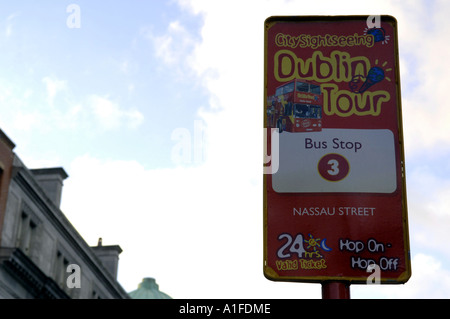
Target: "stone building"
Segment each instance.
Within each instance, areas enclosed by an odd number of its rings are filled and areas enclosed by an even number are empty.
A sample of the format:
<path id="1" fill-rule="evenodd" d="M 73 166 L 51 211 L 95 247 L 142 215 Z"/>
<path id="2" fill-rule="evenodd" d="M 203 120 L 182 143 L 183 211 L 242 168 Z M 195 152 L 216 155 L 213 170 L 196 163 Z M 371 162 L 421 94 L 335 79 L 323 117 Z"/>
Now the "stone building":
<path id="1" fill-rule="evenodd" d="M 128 299 L 129 295 L 117 281 L 117 274 L 119 255 L 122 250 L 118 245 L 103 246 L 100 239 L 98 246 L 90 247 L 68 220 L 60 209 L 63 182 L 68 176 L 63 168 L 28 169 L 13 151 L 15 145 L 1 129 L 0 132 L 0 298 L 29 298 Z"/>

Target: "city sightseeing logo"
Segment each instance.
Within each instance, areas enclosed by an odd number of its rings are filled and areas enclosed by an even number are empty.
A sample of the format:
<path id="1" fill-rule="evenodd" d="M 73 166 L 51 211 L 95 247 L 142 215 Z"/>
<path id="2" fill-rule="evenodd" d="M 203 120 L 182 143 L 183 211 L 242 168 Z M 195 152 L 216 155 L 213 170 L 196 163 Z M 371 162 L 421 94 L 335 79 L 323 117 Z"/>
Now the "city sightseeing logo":
<path id="1" fill-rule="evenodd" d="M 379 59 L 371 60 L 365 55 L 352 55 L 346 51 L 334 50 L 327 54 L 319 50 L 314 51 L 311 56 L 305 57 L 297 55 L 292 49 L 309 47 L 313 49 L 332 46 L 337 47 L 344 47 L 365 46 L 369 48 L 373 47 L 375 43 L 388 44 L 391 35 L 387 35 L 385 29 L 381 27 L 381 16 L 370 16 L 366 22 L 367 26 L 361 34 L 355 33 L 351 35 L 311 35 L 307 34 L 293 35 L 278 33 L 275 38 L 275 45 L 286 48 L 276 52 L 274 56 L 274 78 L 279 82 L 283 83 L 299 79 L 313 81 L 320 83 L 323 96 L 323 111 L 327 116 L 336 115 L 342 117 L 347 117 L 352 115 L 363 116 L 379 116 L 383 107 L 391 98 L 389 92 L 383 89 L 373 90 L 367 90 L 372 87 L 381 88 L 378 84 L 385 81 L 392 82 L 390 76 L 392 68 L 388 66 L 388 62 L 382 60 L 379 66 Z M 350 90 L 344 90 L 338 87 L 338 82 L 346 82 Z"/>
<path id="2" fill-rule="evenodd" d="M 279 47 L 284 47 L 293 49 L 298 48 L 308 48 L 317 49 L 323 47 L 343 47 L 364 46 L 371 49 L 376 43 L 387 44 L 390 39 L 390 37 L 381 26 L 381 20 L 380 16 L 370 16 L 366 21 L 367 27 L 363 30 L 363 34 L 354 33 L 349 35 L 342 35 L 330 34 L 320 35 L 303 34 L 293 35 L 280 32 L 275 37 L 275 45 Z"/>

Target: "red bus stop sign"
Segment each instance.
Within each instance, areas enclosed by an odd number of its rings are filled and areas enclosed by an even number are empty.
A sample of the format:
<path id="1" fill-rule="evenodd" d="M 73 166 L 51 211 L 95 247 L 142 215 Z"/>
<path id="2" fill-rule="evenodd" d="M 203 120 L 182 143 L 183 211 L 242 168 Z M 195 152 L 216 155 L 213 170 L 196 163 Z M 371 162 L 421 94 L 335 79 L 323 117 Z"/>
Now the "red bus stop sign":
<path id="1" fill-rule="evenodd" d="M 379 270 L 380 283 L 405 283 L 411 275 L 404 167 L 404 158 L 399 73 L 397 26 L 395 18 L 388 16 L 333 16 L 309 17 L 270 17 L 265 22 L 265 85 L 264 114 L 265 139 L 264 196 L 264 273 L 267 279 L 308 282 L 342 281 L 365 284 L 375 268 Z"/>

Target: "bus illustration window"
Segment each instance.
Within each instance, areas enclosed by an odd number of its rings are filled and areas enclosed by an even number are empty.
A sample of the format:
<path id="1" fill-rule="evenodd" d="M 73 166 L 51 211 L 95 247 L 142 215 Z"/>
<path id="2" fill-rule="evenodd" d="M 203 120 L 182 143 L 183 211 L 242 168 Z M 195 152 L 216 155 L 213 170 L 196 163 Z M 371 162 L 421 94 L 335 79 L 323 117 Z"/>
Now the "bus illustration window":
<path id="1" fill-rule="evenodd" d="M 294 107 L 294 114 L 295 118 L 305 118 L 320 119 L 321 117 L 321 110 L 320 106 L 313 105 L 299 104 L 295 104 Z"/>
<path id="2" fill-rule="evenodd" d="M 284 131 L 293 133 L 298 132 L 322 131 L 322 112 L 323 100 L 320 85 L 311 81 L 296 79 L 276 88 L 274 95 L 267 98 L 267 127 L 278 128 L 280 133 Z"/>
<path id="3" fill-rule="evenodd" d="M 296 90 L 299 92 L 309 92 L 309 85 L 308 83 L 298 82 L 297 83 Z"/>
<path id="4" fill-rule="evenodd" d="M 315 85 L 311 84 L 310 87 L 310 91 L 311 93 L 320 95 L 321 93 L 320 87 L 319 85 Z"/>

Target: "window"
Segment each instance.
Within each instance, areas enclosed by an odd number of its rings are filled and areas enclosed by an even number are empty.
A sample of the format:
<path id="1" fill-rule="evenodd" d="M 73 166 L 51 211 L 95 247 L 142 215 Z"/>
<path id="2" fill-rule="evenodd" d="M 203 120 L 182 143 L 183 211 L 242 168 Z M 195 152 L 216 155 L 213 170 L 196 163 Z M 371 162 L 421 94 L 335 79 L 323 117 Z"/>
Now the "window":
<path id="1" fill-rule="evenodd" d="M 321 94 L 321 90 L 319 85 L 305 83 L 303 82 L 297 82 L 296 86 L 296 90 L 299 92 L 306 92 L 316 94 Z"/>
<path id="2" fill-rule="evenodd" d="M 99 295 L 95 289 L 93 289 L 91 295 L 91 299 L 101 299 L 103 298 Z"/>
<path id="3" fill-rule="evenodd" d="M 308 105 L 304 104 L 295 104 L 295 117 L 298 118 L 303 118 L 310 117 L 310 109 Z"/>
<path id="4" fill-rule="evenodd" d="M 58 249 L 56 253 L 56 258 L 54 264 L 54 279 L 57 284 L 62 288 L 65 289 L 66 287 L 66 270 L 69 263 L 68 259 L 64 256 L 60 250 Z"/>
<path id="5" fill-rule="evenodd" d="M 290 93 L 294 91 L 295 88 L 294 83 L 295 82 L 293 82 L 286 84 L 284 87 L 284 91 L 285 95 L 286 93 Z"/>
<path id="6" fill-rule="evenodd" d="M 321 110 L 322 110 L 320 106 L 315 105 L 311 105 L 310 108 L 311 113 L 311 117 L 314 118 L 321 119 L 322 117 Z"/>
<path id="7" fill-rule="evenodd" d="M 290 102 L 286 104 L 284 110 L 284 115 L 286 116 L 288 116 L 292 115 L 292 103 Z"/>
<path id="8" fill-rule="evenodd" d="M 299 92 L 308 92 L 309 88 L 308 90 L 308 83 L 298 82 L 297 83 L 296 90 Z"/>
<path id="9" fill-rule="evenodd" d="M 0 160 L 0 193 L 2 189 L 2 184 L 3 170 L 4 172 L 3 165 L 3 164 Z"/>
<path id="10" fill-rule="evenodd" d="M 37 225 L 31 218 L 30 215 L 22 211 L 21 218 L 19 224 L 18 236 L 17 241 L 18 241 L 17 246 L 28 256 L 30 252 L 30 246 L 34 239 Z"/>
<path id="11" fill-rule="evenodd" d="M 321 114 L 321 107 L 316 105 L 299 104 L 295 104 L 294 107 L 294 114 L 296 118 L 308 118 L 319 119 L 322 117 Z"/>
<path id="12" fill-rule="evenodd" d="M 57 284 L 61 287 L 63 282 L 63 263 L 62 258 L 63 260 L 62 253 L 58 250 L 57 249 L 54 265 L 54 279 Z"/>
<path id="13" fill-rule="evenodd" d="M 321 90 L 319 85 L 317 85 L 311 84 L 310 87 L 310 92 L 314 94 L 321 94 Z"/>

